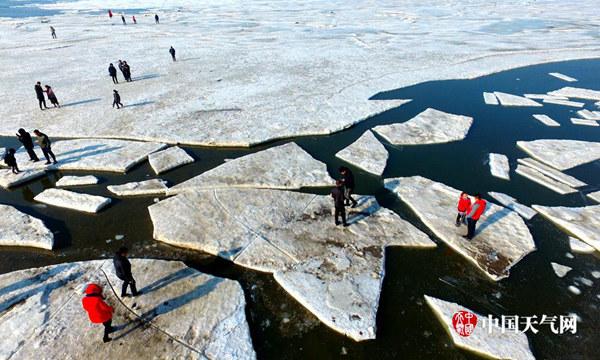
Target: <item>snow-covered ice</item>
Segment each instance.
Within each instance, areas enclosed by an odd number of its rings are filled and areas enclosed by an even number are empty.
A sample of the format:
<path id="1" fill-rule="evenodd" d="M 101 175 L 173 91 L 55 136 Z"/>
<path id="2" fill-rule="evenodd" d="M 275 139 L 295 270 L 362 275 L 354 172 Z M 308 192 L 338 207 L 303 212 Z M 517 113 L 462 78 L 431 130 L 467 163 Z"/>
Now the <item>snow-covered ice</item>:
<path id="1" fill-rule="evenodd" d="M 555 100 L 568 100 L 568 98 L 567 97 L 563 97 L 553 96 L 545 94 L 524 94 L 525 97 L 528 98 L 536 100 L 552 99 Z"/>
<path id="2" fill-rule="evenodd" d="M 148 158 L 150 165 L 156 174 L 160 174 L 181 166 L 194 162 L 194 158 L 189 155 L 186 151 L 176 146 L 174 146 L 167 149 L 150 154 Z"/>
<path id="3" fill-rule="evenodd" d="M 496 200 L 501 204 L 506 207 L 516 212 L 524 218 L 529 220 L 535 216 L 537 212 L 531 208 L 521 204 L 514 198 L 506 194 L 497 192 L 488 192 L 489 195 Z"/>
<path id="4" fill-rule="evenodd" d="M 479 314 L 459 304 L 441 300 L 427 295 L 425 295 L 425 300 L 436 316 L 448 334 L 455 345 L 460 348 L 471 351 L 477 354 L 485 356 L 486 358 L 520 360 L 536 360 L 530 349 L 527 336 L 523 332 L 506 331 L 497 324 L 489 321 L 486 314 Z M 475 313 L 478 319 L 477 325 L 471 335 L 467 337 L 459 335 L 453 327 L 452 323 L 452 319 L 455 313 L 463 310 Z"/>
<path id="5" fill-rule="evenodd" d="M 572 270 L 572 268 L 567 266 L 552 262 L 551 263 L 552 269 L 559 278 L 562 278 L 567 275 L 566 274 Z"/>
<path id="6" fill-rule="evenodd" d="M 600 111 L 592 111 L 585 109 L 577 112 L 578 115 L 583 118 L 591 120 L 600 120 Z"/>
<path id="7" fill-rule="evenodd" d="M 569 236 L 569 243 L 570 249 L 574 252 L 587 254 L 588 253 L 592 253 L 596 251 L 593 247 L 582 241 L 574 237 Z"/>
<path id="8" fill-rule="evenodd" d="M 80 193 L 62 189 L 49 188 L 34 197 L 34 200 L 45 204 L 89 213 L 97 213 L 111 202 L 110 198 L 99 196 Z"/>
<path id="9" fill-rule="evenodd" d="M 93 185 L 98 184 L 99 180 L 98 178 L 92 175 L 86 176 L 63 176 L 54 184 L 58 187 L 67 187 L 76 186 Z"/>
<path id="10" fill-rule="evenodd" d="M 600 91 L 588 89 L 572 87 L 566 87 L 550 92 L 547 95 L 556 96 L 582 99 L 591 100 L 596 100 L 594 101 L 600 100 Z"/>
<path id="11" fill-rule="evenodd" d="M 591 199 L 597 202 L 598 203 L 600 203 L 600 191 L 595 191 L 597 192 L 588 193 L 586 196 Z"/>
<path id="12" fill-rule="evenodd" d="M 510 167 L 508 158 L 506 155 L 494 153 L 489 153 L 489 164 L 491 175 L 505 180 L 510 180 L 510 174 L 509 176 Z"/>
<path id="13" fill-rule="evenodd" d="M 533 117 L 545 125 L 553 127 L 559 127 L 560 125 L 561 124 L 551 118 L 547 115 L 543 114 L 534 114 Z"/>
<path id="14" fill-rule="evenodd" d="M 593 126 L 594 127 L 600 126 L 596 120 L 583 119 L 577 118 L 570 118 L 571 123 L 575 125 Z"/>
<path id="15" fill-rule="evenodd" d="M 584 103 L 566 100 L 557 99 L 551 98 L 547 98 L 543 100 L 544 103 L 549 104 L 559 105 L 572 107 L 581 108 L 585 105 Z"/>
<path id="16" fill-rule="evenodd" d="M 488 105 L 498 105 L 499 103 L 497 98 L 495 94 L 493 93 L 487 92 L 483 92 L 484 103 Z"/>
<path id="17" fill-rule="evenodd" d="M 224 188 L 229 187 L 242 187 L 284 189 L 299 189 L 303 187 L 318 187 L 331 186 L 333 181 L 328 174 L 326 165 L 314 158 L 295 143 L 291 142 L 283 145 L 274 147 L 229 161 L 215 168 L 174 186 L 168 190 L 168 195 L 190 190 Z"/>
<path id="18" fill-rule="evenodd" d="M 520 175 L 545 187 L 562 195 L 574 193 L 578 191 L 563 183 L 547 176 L 541 172 L 536 169 L 520 164 L 518 164 L 515 172 Z"/>
<path id="19" fill-rule="evenodd" d="M 466 233 L 466 229 L 456 227 L 454 221 L 456 214 L 456 204 L 459 198 L 460 191 L 443 184 L 418 176 L 401 178 L 385 179 L 385 187 L 399 196 L 434 233 L 449 246 L 474 264 L 492 279 L 499 280 L 508 276 L 510 268 L 529 253 L 535 250 L 535 245 L 532 237 L 524 221 L 517 213 L 489 202 L 486 210 L 478 222 L 476 236 L 470 241 L 461 237 Z"/>
<path id="20" fill-rule="evenodd" d="M 559 227 L 595 248 L 596 250 L 600 251 L 600 205 L 581 207 L 564 207 L 560 206 L 554 207 L 534 205 L 532 207 Z"/>
<path id="21" fill-rule="evenodd" d="M 165 195 L 168 188 L 166 181 L 159 179 L 151 179 L 147 180 L 138 182 L 130 182 L 125 184 L 117 185 L 111 185 L 107 186 L 108 190 L 118 196 L 137 196 L 160 195 Z"/>
<path id="22" fill-rule="evenodd" d="M 575 82 L 578 80 L 574 78 L 564 74 L 556 72 L 550 72 L 549 75 L 568 82 Z"/>
<path id="23" fill-rule="evenodd" d="M 452 114 L 429 108 L 406 122 L 376 126 L 373 130 L 389 142 L 395 145 L 418 145 L 444 143 L 465 139 L 474 119 L 467 116 Z"/>
<path id="24" fill-rule="evenodd" d="M 281 286 L 326 324 L 336 330 L 356 340 L 375 338 L 376 315 L 383 276 L 386 246 L 404 246 L 430 248 L 437 246 L 426 235 L 391 211 L 380 206 L 373 197 L 359 197 L 359 207 L 348 210 L 349 227 L 335 226 L 333 217 L 331 197 L 287 191 L 260 189 L 223 189 L 208 191 L 190 191 L 162 201 L 149 207 L 150 216 L 154 226 L 154 238 L 168 244 L 206 252 L 232 261 L 239 265 L 261 271 L 272 272 Z"/>
<path id="25" fill-rule="evenodd" d="M 494 94 L 498 99 L 502 106 L 508 106 L 531 107 L 539 107 L 543 106 L 543 105 L 531 99 L 524 97 L 516 95 L 500 92 L 494 92 Z"/>
<path id="26" fill-rule="evenodd" d="M 557 170 L 534 159 L 530 158 L 519 158 L 517 163 L 527 166 L 536 170 L 553 179 L 575 188 L 582 187 L 587 185 L 586 183 L 575 178 L 569 175 L 563 173 Z"/>
<path id="27" fill-rule="evenodd" d="M 581 290 L 577 287 L 573 285 L 569 285 L 567 289 L 572 293 L 575 295 L 579 295 L 581 294 Z"/>
<path id="28" fill-rule="evenodd" d="M 46 173 L 44 169 L 29 169 L 25 170 L 20 168 L 21 171 L 17 174 L 13 174 L 10 169 L 0 169 L 0 187 L 7 189 L 38 178 L 44 176 Z"/>
<path id="29" fill-rule="evenodd" d="M 51 250 L 53 248 L 54 240 L 53 234 L 44 224 L 41 220 L 27 214 L 21 212 L 12 206 L 0 204 L 0 233 L 0 245 L 7 246 L 20 246 L 33 247 Z"/>
<path id="30" fill-rule="evenodd" d="M 526 152 L 531 156 L 536 159 L 559 170 L 565 170 L 590 162 L 600 159 L 600 142 L 594 142 L 575 140 L 547 139 L 527 141 L 517 141 L 517 146 Z"/>
<path id="31" fill-rule="evenodd" d="M 376 175 L 381 176 L 385 169 L 389 155 L 386 149 L 377 139 L 371 131 L 366 131 L 361 137 L 347 147 L 336 153 L 336 157 Z"/>

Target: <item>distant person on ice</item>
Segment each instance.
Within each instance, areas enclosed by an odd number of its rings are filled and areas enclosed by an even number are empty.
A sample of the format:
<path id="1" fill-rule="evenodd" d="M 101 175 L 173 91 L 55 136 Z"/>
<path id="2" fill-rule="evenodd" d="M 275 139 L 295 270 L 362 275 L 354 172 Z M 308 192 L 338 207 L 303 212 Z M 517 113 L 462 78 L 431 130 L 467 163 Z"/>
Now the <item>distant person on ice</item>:
<path id="1" fill-rule="evenodd" d="M 14 175 L 19 173 L 19 171 L 16 160 L 15 156 L 16 150 L 13 148 L 9 148 L 4 155 L 4 159 L 3 159 L 6 166 L 10 167 Z"/>
<path id="2" fill-rule="evenodd" d="M 124 106 L 123 105 L 121 102 L 121 98 L 117 90 L 113 90 L 113 108 L 114 108 L 116 104 L 117 108 L 118 109 Z"/>
<path id="3" fill-rule="evenodd" d="M 468 240 L 471 240 L 475 236 L 475 232 L 476 224 L 480 217 L 484 212 L 488 203 L 483 199 L 482 199 L 480 194 L 475 194 L 475 201 L 469 210 L 467 216 L 467 222 L 468 232 L 466 236 L 462 236 Z"/>
<path id="4" fill-rule="evenodd" d="M 471 200 L 467 193 L 463 192 L 462 192 L 458 201 L 457 208 L 458 213 L 456 219 L 456 226 L 459 227 L 462 223 L 466 224 L 467 223 L 466 219 L 467 211 L 470 209 L 471 205 Z"/>
<path id="5" fill-rule="evenodd" d="M 131 270 L 131 264 L 127 258 L 128 252 L 128 248 L 122 246 L 116 253 L 113 259 L 113 263 L 115 268 L 115 272 L 118 278 L 123 281 L 121 292 L 121 296 L 122 298 L 127 296 L 127 287 L 130 286 L 132 294 L 135 298 L 138 294 L 136 287 L 136 283 L 133 277 Z"/>
<path id="6" fill-rule="evenodd" d="M 121 14 L 122 23 L 125 25 L 126 25 L 126 21 L 124 15 L 125 14 Z"/>
<path id="7" fill-rule="evenodd" d="M 340 224 L 339 219 L 341 215 L 343 226 L 348 226 L 346 219 L 345 205 L 344 184 L 342 180 L 336 180 L 336 186 L 331 192 L 331 196 L 333 197 L 335 213 L 335 224 L 336 226 Z"/>
<path id="8" fill-rule="evenodd" d="M 112 320 L 114 309 L 105 302 L 102 293 L 102 286 L 92 283 L 86 286 L 85 292 L 85 296 L 82 300 L 83 307 L 88 314 L 89 319 L 92 323 L 104 325 L 104 331 L 103 342 L 106 343 L 112 340 L 109 336 L 110 333 L 114 332 L 114 328 L 112 326 Z"/>
<path id="9" fill-rule="evenodd" d="M 134 14 L 132 17 L 132 20 L 135 25 L 136 24 L 137 24 L 136 18 Z"/>
<path id="10" fill-rule="evenodd" d="M 33 131 L 36 136 L 36 140 L 42 151 L 47 161 L 45 164 L 47 165 L 51 163 L 51 157 L 52 159 L 54 164 L 58 163 L 54 154 L 51 149 L 51 142 L 48 136 L 37 129 Z"/>
<path id="11" fill-rule="evenodd" d="M 111 62 L 108 68 L 108 70 L 110 77 L 111 77 L 114 84 L 118 84 L 117 74 L 117 70 L 116 69 L 112 63 Z"/>
<path id="12" fill-rule="evenodd" d="M 42 87 L 40 82 L 38 81 L 34 87 L 35 93 L 36 91 L 36 96 L 38 100 L 40 109 L 43 110 L 48 108 L 46 104 L 44 93 L 44 91 Z M 43 109 L 42 107 L 43 104 Z"/>
<path id="13" fill-rule="evenodd" d="M 108 15 L 111 20 L 113 16 L 113 15 L 112 11 L 109 9 L 108 11 Z"/>
<path id="14" fill-rule="evenodd" d="M 158 24 L 159 24 L 159 17 L 156 13 L 154 17 L 155 19 L 155 23 Z"/>
<path id="15" fill-rule="evenodd" d="M 173 61 L 175 62 L 176 60 L 176 53 L 175 49 L 171 46 L 169 50 L 169 52 L 171 55 Z"/>
<path id="16" fill-rule="evenodd" d="M 352 208 L 355 208 L 357 205 L 357 201 L 351 197 L 353 193 L 355 185 L 354 176 L 350 169 L 346 167 L 339 167 L 339 171 L 343 178 L 344 189 L 345 203 L 346 205 L 350 205 L 350 202 L 352 202 Z"/>
<path id="17" fill-rule="evenodd" d="M 16 135 L 18 139 L 26 150 L 30 158 L 30 161 L 36 162 L 40 160 L 34 150 L 34 146 L 33 141 L 31 136 L 27 131 L 22 128 L 21 127 Z"/>
<path id="18" fill-rule="evenodd" d="M 124 67 L 124 64 L 122 60 L 118 60 L 118 67 L 122 74 L 125 79 Z"/>
<path id="19" fill-rule="evenodd" d="M 50 26 L 51 35 L 53 39 L 56 39 L 57 38 L 55 28 L 52 26 Z"/>
<path id="20" fill-rule="evenodd" d="M 127 82 L 131 82 L 132 81 L 131 76 L 131 71 L 130 67 L 126 61 L 123 61 L 123 74 Z"/>
<path id="21" fill-rule="evenodd" d="M 56 107 L 60 108 L 60 105 L 54 92 L 50 86 L 49 85 L 45 85 L 46 90 L 43 90 L 46 92 L 48 99 L 54 107 Z"/>

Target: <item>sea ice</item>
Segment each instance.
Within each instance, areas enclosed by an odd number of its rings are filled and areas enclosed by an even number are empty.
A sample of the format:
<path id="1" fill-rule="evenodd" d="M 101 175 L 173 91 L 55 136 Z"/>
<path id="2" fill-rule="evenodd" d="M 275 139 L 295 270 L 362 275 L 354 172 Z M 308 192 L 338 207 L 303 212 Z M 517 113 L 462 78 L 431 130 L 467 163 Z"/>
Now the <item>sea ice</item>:
<path id="1" fill-rule="evenodd" d="M 483 92 L 483 96 L 485 104 L 490 105 L 498 105 L 499 103 L 497 98 L 495 94 L 493 93 L 487 92 Z"/>
<path id="2" fill-rule="evenodd" d="M 562 278 L 567 275 L 566 274 L 572 270 L 572 268 L 567 266 L 552 262 L 551 263 L 552 269 L 559 278 Z"/>
<path id="3" fill-rule="evenodd" d="M 596 250 L 591 246 L 574 237 L 569 237 L 569 243 L 571 250 L 578 253 L 582 253 L 586 254 L 588 253 L 592 253 Z"/>
<path id="4" fill-rule="evenodd" d="M 543 102 L 547 104 L 551 104 L 567 106 L 572 107 L 581 108 L 585 105 L 584 103 L 571 101 L 558 99 L 548 98 L 544 99 Z"/>
<path id="5" fill-rule="evenodd" d="M 371 131 L 366 131 L 360 138 L 336 154 L 337 157 L 353 165 L 363 169 L 373 174 L 381 176 L 385 169 L 389 155 L 386 149 L 376 138 Z"/>
<path id="6" fill-rule="evenodd" d="M 489 153 L 489 161 L 490 171 L 492 176 L 500 178 L 506 180 L 510 180 L 510 177 L 509 173 L 510 169 L 508 157 L 506 155 L 494 153 Z"/>
<path id="7" fill-rule="evenodd" d="M 595 127 L 600 126 L 596 120 L 592 120 L 575 118 L 571 118 L 570 121 L 575 125 L 593 126 Z"/>
<path id="8" fill-rule="evenodd" d="M 169 195 L 185 191 L 203 189 L 213 189 L 230 187 L 289 189 L 299 189 L 303 187 L 318 187 L 331 186 L 333 180 L 329 177 L 326 165 L 315 159 L 295 143 L 291 142 L 286 144 L 241 157 L 225 163 L 215 168 L 174 186 L 167 191 Z"/>
<path id="9" fill-rule="evenodd" d="M 53 248 L 54 240 L 53 233 L 46 227 L 42 221 L 34 217 L 19 211 L 12 206 L 0 204 L 0 239 L 0 245 L 7 246 L 24 246 L 33 247 L 51 250 Z"/>
<path id="10" fill-rule="evenodd" d="M 474 264 L 492 279 L 499 280 L 509 275 L 509 269 L 529 253 L 535 250 L 535 245 L 532 237 L 522 218 L 515 212 L 488 202 L 488 207 L 478 222 L 476 236 L 469 241 L 461 237 L 467 232 L 465 228 L 457 228 L 453 222 L 456 215 L 456 203 L 460 195 L 460 191 L 440 183 L 418 176 L 403 178 L 385 179 L 385 187 L 400 197 L 441 240 Z"/>
<path id="11" fill-rule="evenodd" d="M 461 140 L 465 138 L 472 124 L 473 119 L 471 117 L 452 114 L 429 108 L 406 122 L 378 126 L 372 129 L 389 142 L 395 145 L 416 145 L 444 143 Z"/>
<path id="12" fill-rule="evenodd" d="M 50 205 L 75 210 L 90 213 L 97 213 L 111 202 L 111 199 L 99 196 L 73 192 L 68 190 L 52 188 L 48 188 L 33 198 L 35 200 Z"/>
<path id="13" fill-rule="evenodd" d="M 534 158 L 559 170 L 566 170 L 576 166 L 600 159 L 600 142 L 593 142 L 574 140 L 545 139 L 540 140 L 526 141 L 517 141 L 517 146 Z"/>
<path id="14" fill-rule="evenodd" d="M 561 124 L 557 122 L 548 116 L 543 114 L 534 114 L 533 117 L 537 120 L 548 126 L 555 127 L 559 127 L 560 125 Z"/>
<path id="15" fill-rule="evenodd" d="M 580 187 L 586 186 L 587 184 L 569 175 L 563 173 L 534 159 L 530 158 L 521 158 L 517 160 L 519 164 L 527 166 L 536 170 L 553 179 L 575 188 Z"/>
<path id="16" fill-rule="evenodd" d="M 581 207 L 553 207 L 534 205 L 532 207 L 559 227 L 595 248 L 596 250 L 600 251 L 600 205 Z"/>
<path id="17" fill-rule="evenodd" d="M 577 114 L 583 118 L 591 120 L 600 120 L 600 111 L 592 111 L 585 109 L 577 112 Z"/>
<path id="18" fill-rule="evenodd" d="M 0 187 L 7 189 L 38 178 L 43 176 L 47 173 L 42 169 L 28 169 L 26 170 L 20 169 L 21 171 L 17 174 L 13 174 L 10 169 L 0 169 Z"/>
<path id="19" fill-rule="evenodd" d="M 497 192 L 488 192 L 489 195 L 503 205 L 508 208 L 516 212 L 524 218 L 529 220 L 535 216 L 537 212 L 531 208 L 524 205 L 518 203 L 516 199 L 506 194 Z"/>
<path id="20" fill-rule="evenodd" d="M 548 95 L 555 96 L 559 96 L 571 98 L 575 98 L 591 100 L 596 100 L 594 101 L 600 100 L 600 91 L 593 90 L 581 88 L 569 87 L 563 87 L 563 88 L 548 93 Z"/>
<path id="21" fill-rule="evenodd" d="M 168 189 L 167 182 L 163 180 L 159 179 L 153 179 L 137 182 L 132 182 L 120 185 L 111 185 L 107 186 L 108 190 L 118 196 L 128 196 L 161 195 L 165 195 Z"/>
<path id="22" fill-rule="evenodd" d="M 550 72 L 549 75 L 568 82 L 575 82 L 578 80 L 574 78 L 557 72 Z"/>
<path id="23" fill-rule="evenodd" d="M 465 349 L 486 357 L 496 359 L 527 360 L 536 360 L 530 349 L 528 340 L 526 335 L 522 332 L 506 331 L 497 324 L 490 322 L 486 315 L 475 313 L 478 319 L 477 325 L 471 335 L 467 337 L 459 335 L 453 327 L 452 323 L 452 319 L 455 314 L 460 311 L 467 311 L 474 313 L 473 311 L 459 304 L 445 301 L 426 295 L 425 300 L 457 347 Z"/>
<path id="24" fill-rule="evenodd" d="M 506 93 L 500 92 L 494 92 L 495 96 L 497 97 L 499 101 L 502 106 L 512 106 L 535 107 L 539 107 L 543 106 L 543 105 L 531 99 L 524 97 Z"/>
<path id="25" fill-rule="evenodd" d="M 600 191 L 595 191 L 597 192 L 588 193 L 586 196 L 591 199 L 597 202 L 598 203 L 600 203 Z"/>
<path id="26" fill-rule="evenodd" d="M 58 187 L 67 187 L 76 186 L 93 185 L 98 184 L 99 181 L 97 177 L 90 175 L 86 176 L 63 176 L 54 184 Z"/>
<path id="27" fill-rule="evenodd" d="M 527 98 L 538 100 L 552 99 L 555 100 L 568 100 L 568 98 L 566 97 L 561 97 L 553 96 L 545 94 L 525 94 L 523 95 Z"/>
<path id="28" fill-rule="evenodd" d="M 194 158 L 190 156 L 187 152 L 179 147 L 176 146 L 168 148 L 168 149 L 149 154 L 148 158 L 150 165 L 156 174 L 160 174 L 181 166 L 194 162 Z"/>
<path id="29" fill-rule="evenodd" d="M 573 193 L 578 191 L 572 188 L 565 184 L 547 176 L 541 172 L 535 169 L 525 165 L 519 164 L 516 169 L 515 172 L 520 175 L 562 195 Z"/>
<path id="30" fill-rule="evenodd" d="M 569 287 L 568 285 L 568 290 L 575 295 L 579 295 L 581 294 L 581 290 L 575 286 L 571 285 Z"/>

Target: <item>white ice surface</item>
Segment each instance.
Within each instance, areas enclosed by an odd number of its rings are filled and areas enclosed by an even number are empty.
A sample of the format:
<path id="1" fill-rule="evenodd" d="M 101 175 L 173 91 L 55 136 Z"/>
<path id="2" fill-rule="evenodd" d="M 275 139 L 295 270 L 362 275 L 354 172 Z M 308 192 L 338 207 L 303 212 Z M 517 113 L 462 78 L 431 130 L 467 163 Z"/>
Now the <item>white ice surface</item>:
<path id="1" fill-rule="evenodd" d="M 531 208 L 521 204 L 514 198 L 506 194 L 497 192 L 488 192 L 489 195 L 496 200 L 501 204 L 506 207 L 516 212 L 524 218 L 529 220 L 535 216 L 537 212 Z"/>
<path id="2" fill-rule="evenodd" d="M 33 247 L 52 250 L 54 242 L 54 234 L 46 227 L 42 221 L 34 217 L 19 211 L 12 206 L 0 204 L 0 245 L 5 246 L 20 246 Z"/>
<path id="3" fill-rule="evenodd" d="M 532 207 L 562 229 L 571 234 L 595 248 L 596 250 L 600 251 L 600 205 L 581 207 L 553 207 L 534 205 Z"/>
<path id="4" fill-rule="evenodd" d="M 150 165 L 156 174 L 160 174 L 181 166 L 194 162 L 194 158 L 190 156 L 187 152 L 179 147 L 175 146 L 167 149 L 150 154 L 148 158 Z"/>
<path id="5" fill-rule="evenodd" d="M 130 196 L 165 195 L 168 188 L 166 181 L 159 179 L 152 179 L 138 182 L 132 182 L 124 184 L 118 185 L 112 185 L 106 186 L 108 190 L 118 196 Z"/>
<path id="6" fill-rule="evenodd" d="M 568 82 L 575 82 L 578 80 L 574 78 L 564 74 L 556 72 L 550 72 L 549 75 Z"/>
<path id="7" fill-rule="evenodd" d="M 574 252 L 587 254 L 596 251 L 593 247 L 582 241 L 574 237 L 569 237 L 569 243 L 570 249 Z"/>
<path id="8" fill-rule="evenodd" d="M 575 125 L 593 126 L 594 127 L 600 126 L 596 120 L 592 120 L 576 118 L 570 118 L 571 123 Z"/>
<path id="9" fill-rule="evenodd" d="M 361 137 L 347 147 L 336 153 L 336 157 L 376 175 L 381 176 L 385 169 L 389 155 L 386 149 L 373 134 L 371 131 L 366 131 Z"/>
<path id="10" fill-rule="evenodd" d="M 518 164 L 515 172 L 520 175 L 562 195 L 573 193 L 578 191 L 561 182 L 555 180 L 547 176 L 541 172 L 531 167 L 520 164 Z"/>
<path id="11" fill-rule="evenodd" d="M 581 108 L 585 105 L 584 103 L 566 100 L 556 99 L 551 98 L 547 98 L 542 101 L 547 104 L 551 104 L 567 106 L 572 107 Z"/>
<path id="12" fill-rule="evenodd" d="M 488 105 L 498 105 L 499 103 L 497 98 L 495 94 L 493 93 L 487 92 L 483 92 L 484 103 Z"/>
<path id="13" fill-rule="evenodd" d="M 524 97 L 516 95 L 500 92 L 493 92 L 498 99 L 501 105 L 504 106 L 540 107 L 543 105 L 531 99 Z"/>
<path id="14" fill-rule="evenodd" d="M 537 120 L 548 126 L 555 127 L 559 127 L 560 125 L 560 123 L 559 123 L 548 116 L 544 114 L 534 114 L 533 117 Z"/>
<path id="15" fill-rule="evenodd" d="M 583 118 L 591 120 L 600 120 L 600 111 L 592 111 L 585 109 L 577 112 L 578 115 Z"/>
<path id="16" fill-rule="evenodd" d="M 517 141 L 517 146 L 526 152 L 531 156 L 536 159 L 559 170 L 565 170 L 590 162 L 600 159 L 600 142 L 594 142 L 574 140 L 545 139 L 530 141 Z"/>
<path id="17" fill-rule="evenodd" d="M 99 196 L 80 193 L 62 189 L 48 188 L 33 198 L 35 200 L 49 205 L 90 213 L 97 213 L 111 202 L 111 199 Z"/>
<path id="18" fill-rule="evenodd" d="M 523 95 L 527 98 L 538 100 L 550 99 L 557 100 L 568 100 L 568 98 L 567 97 L 563 97 L 553 96 L 545 94 L 525 94 Z"/>
<path id="19" fill-rule="evenodd" d="M 551 178 L 567 185 L 575 188 L 582 187 L 587 185 L 586 183 L 575 178 L 571 176 L 557 170 L 534 159 L 530 158 L 520 158 L 517 160 L 519 164 L 525 165 L 538 171 Z"/>
<path id="20" fill-rule="evenodd" d="M 0 187 L 7 189 L 32 180 L 36 179 L 40 177 L 45 176 L 46 173 L 44 169 L 20 169 L 21 171 L 17 174 L 13 174 L 10 169 L 0 169 Z"/>
<path id="21" fill-rule="evenodd" d="M 600 91 L 588 89 L 572 87 L 565 87 L 558 90 L 553 91 L 548 93 L 548 95 L 555 96 L 560 96 L 564 97 L 591 100 L 596 100 L 594 101 L 600 100 Z"/>
<path id="22" fill-rule="evenodd" d="M 418 145 L 444 143 L 465 139 L 474 119 L 467 116 L 452 114 L 429 108 L 406 122 L 377 126 L 372 129 L 389 142 L 395 145 Z"/>
<path id="23" fill-rule="evenodd" d="M 506 155 L 494 153 L 489 153 L 489 165 L 492 176 L 500 178 L 506 180 L 510 180 L 510 176 L 509 173 L 510 169 L 508 157 Z"/>
<path id="24" fill-rule="evenodd" d="M 58 187 L 83 186 L 84 185 L 93 185 L 98 184 L 99 181 L 98 178 L 92 175 L 86 176 L 63 176 L 54 184 Z"/>
<path id="25" fill-rule="evenodd" d="M 586 196 L 595 201 L 598 203 L 600 203 L 600 191 L 595 191 L 597 192 L 588 193 Z"/>
<path id="26" fill-rule="evenodd" d="M 572 270 L 572 268 L 567 266 L 552 262 L 551 263 L 552 269 L 559 278 L 563 278 L 568 272 Z"/>

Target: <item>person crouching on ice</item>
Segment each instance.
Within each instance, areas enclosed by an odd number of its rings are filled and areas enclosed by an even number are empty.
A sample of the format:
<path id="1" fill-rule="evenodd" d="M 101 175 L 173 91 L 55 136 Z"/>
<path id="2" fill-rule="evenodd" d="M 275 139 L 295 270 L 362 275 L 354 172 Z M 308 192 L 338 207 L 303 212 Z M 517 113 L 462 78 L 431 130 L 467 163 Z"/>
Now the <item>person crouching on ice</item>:
<path id="1" fill-rule="evenodd" d="M 108 335 L 114 331 L 112 324 L 112 318 L 114 309 L 105 302 L 102 293 L 102 286 L 92 283 L 87 285 L 85 292 L 85 296 L 82 300 L 83 308 L 87 311 L 90 321 L 95 324 L 103 323 L 104 327 L 104 334 L 103 341 L 106 343 L 112 340 Z"/>
<path id="2" fill-rule="evenodd" d="M 456 219 L 456 226 L 458 227 L 462 224 L 466 224 L 466 219 L 467 211 L 470 209 L 471 205 L 471 200 L 466 192 L 461 192 L 457 207 L 458 213 Z"/>

